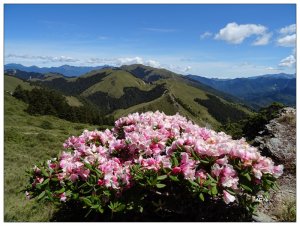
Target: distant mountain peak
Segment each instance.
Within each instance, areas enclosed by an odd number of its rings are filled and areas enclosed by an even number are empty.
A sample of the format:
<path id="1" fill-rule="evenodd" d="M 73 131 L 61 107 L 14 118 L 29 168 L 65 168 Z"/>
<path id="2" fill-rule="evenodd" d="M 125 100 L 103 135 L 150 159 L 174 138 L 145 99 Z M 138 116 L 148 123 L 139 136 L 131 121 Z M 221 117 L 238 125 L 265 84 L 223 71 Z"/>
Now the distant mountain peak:
<path id="1" fill-rule="evenodd" d="M 91 71 L 110 67 L 109 65 L 97 66 L 75 66 L 67 65 L 67 64 L 57 67 L 39 67 L 34 65 L 32 66 L 28 66 L 28 67 L 21 64 L 9 63 L 11 64 L 8 64 L 4 65 L 4 70 L 12 69 L 16 69 L 27 72 L 31 72 L 40 73 L 44 74 L 52 72 L 53 73 L 59 73 L 69 77 L 75 76 L 79 76 Z"/>

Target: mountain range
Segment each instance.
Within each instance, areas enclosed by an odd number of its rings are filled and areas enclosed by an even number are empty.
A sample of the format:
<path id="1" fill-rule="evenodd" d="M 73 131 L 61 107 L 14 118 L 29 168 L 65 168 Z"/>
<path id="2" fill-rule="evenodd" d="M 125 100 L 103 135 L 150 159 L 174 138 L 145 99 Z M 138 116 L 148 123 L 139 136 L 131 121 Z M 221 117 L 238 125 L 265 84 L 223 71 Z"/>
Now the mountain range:
<path id="1" fill-rule="evenodd" d="M 48 73 L 57 73 L 62 74 L 69 77 L 72 76 L 79 76 L 86 73 L 91 71 L 109 67 L 111 67 L 107 65 L 91 67 L 92 66 L 76 66 L 64 65 L 57 67 L 43 67 L 31 66 L 27 67 L 20 64 L 10 63 L 12 64 L 8 64 L 4 65 L 4 70 L 10 70 L 10 69 L 23 71 L 26 72 L 32 72 L 45 74 Z"/>
<path id="2" fill-rule="evenodd" d="M 78 104 L 87 102 L 98 108 L 104 115 L 118 118 L 133 112 L 137 112 L 154 111 L 159 110 L 171 115 L 178 113 L 189 118 L 196 123 L 202 126 L 206 126 L 217 129 L 229 120 L 234 122 L 244 118 L 252 114 L 252 112 L 248 107 L 237 103 L 238 99 L 205 85 L 187 79 L 183 76 L 164 69 L 159 69 L 137 64 L 135 65 L 123 66 L 119 68 L 103 68 L 98 70 L 94 70 L 77 77 L 70 78 L 59 74 L 48 74 L 41 78 L 37 77 L 29 80 L 16 78 L 13 73 L 5 75 L 5 86 L 8 87 L 9 83 L 13 81 L 16 87 L 17 80 L 30 84 L 26 86 L 44 87 L 56 90 L 65 96 L 70 98 Z"/>
<path id="3" fill-rule="evenodd" d="M 291 106 L 296 106 L 296 74 L 287 74 L 281 73 L 279 74 L 272 74 L 250 77 L 246 78 L 224 79 L 208 78 L 200 76 L 194 75 L 189 75 L 185 77 L 189 79 L 209 86 L 220 91 L 222 91 L 238 98 L 245 102 L 254 109 L 258 109 L 266 106 L 274 102 L 280 102 L 286 105 Z"/>
<path id="4" fill-rule="evenodd" d="M 116 118 L 132 112 L 138 112 L 151 110 L 154 111 L 158 110 L 163 111 L 167 114 L 174 114 L 178 112 L 203 126 L 210 126 L 216 128 L 228 121 L 234 122 L 244 118 L 253 113 L 251 109 L 255 110 L 268 105 L 275 101 L 281 102 L 287 105 L 295 106 L 296 96 L 296 80 L 295 75 L 281 74 L 257 76 L 248 78 L 226 79 L 214 79 L 193 75 L 184 76 L 161 68 L 155 68 L 139 64 L 129 65 L 118 67 L 100 66 L 98 70 L 94 67 L 89 71 L 79 76 L 75 76 L 71 77 L 59 72 L 49 72 L 49 67 L 47 73 L 33 72 L 23 71 L 17 68 L 12 68 L 14 64 L 6 65 L 5 76 L 5 82 L 14 81 L 14 84 L 18 83 L 16 78 L 21 79 L 19 83 L 49 88 L 59 91 L 70 100 L 78 105 L 86 101 L 99 109 L 103 115 L 112 115 Z M 71 68 L 78 71 L 74 74 L 78 75 L 82 67 L 68 66 L 56 67 L 59 68 Z M 31 66 L 25 70 L 30 70 Z"/>

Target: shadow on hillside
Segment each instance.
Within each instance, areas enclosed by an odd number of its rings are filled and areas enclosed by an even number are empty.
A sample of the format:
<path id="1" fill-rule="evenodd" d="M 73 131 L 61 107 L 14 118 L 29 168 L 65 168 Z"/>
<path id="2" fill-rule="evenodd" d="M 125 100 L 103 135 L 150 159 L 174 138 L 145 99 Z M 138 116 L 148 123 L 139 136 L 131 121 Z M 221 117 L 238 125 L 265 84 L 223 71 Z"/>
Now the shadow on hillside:
<path id="1" fill-rule="evenodd" d="M 143 214 L 130 212 L 126 214 L 115 214 L 112 219 L 109 211 L 101 215 L 96 213 L 90 213 L 86 218 L 87 209 L 82 209 L 79 205 L 73 204 L 66 205 L 56 212 L 50 221 L 53 222 L 251 222 L 252 218 L 243 208 L 237 205 L 227 205 L 222 202 L 207 203 L 207 202 L 201 203 L 191 203 L 191 206 L 184 212 L 180 213 L 176 212 L 176 213 L 169 210 L 161 210 L 157 212 L 152 211 L 145 206 Z"/>

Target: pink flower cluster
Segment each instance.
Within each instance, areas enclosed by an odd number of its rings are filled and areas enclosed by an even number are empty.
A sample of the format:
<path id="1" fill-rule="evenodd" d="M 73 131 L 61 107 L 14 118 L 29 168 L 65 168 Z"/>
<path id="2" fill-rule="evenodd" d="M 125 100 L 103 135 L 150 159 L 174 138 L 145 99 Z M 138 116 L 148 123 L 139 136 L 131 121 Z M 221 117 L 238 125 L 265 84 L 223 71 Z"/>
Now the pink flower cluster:
<path id="1" fill-rule="evenodd" d="M 96 164 L 99 171 L 103 174 L 103 178 L 98 181 L 98 185 L 117 190 L 121 190 L 124 188 L 129 188 L 133 185 L 133 181 L 130 169 L 131 165 L 140 165 L 142 170 L 151 170 L 158 171 L 165 169 L 173 175 L 182 175 L 186 180 L 199 181 L 201 185 L 207 180 L 208 174 L 215 178 L 218 178 L 218 185 L 223 191 L 223 198 L 226 203 L 233 202 L 236 198 L 225 190 L 227 189 L 238 190 L 239 180 L 238 174 L 230 162 L 236 159 L 240 160 L 243 167 L 251 167 L 252 172 L 255 180 L 259 181 L 263 174 L 268 174 L 278 177 L 282 174 L 283 166 L 275 166 L 271 159 L 260 155 L 256 148 L 249 145 L 244 139 L 238 140 L 234 140 L 228 135 L 222 132 L 217 133 L 215 131 L 200 127 L 178 114 L 172 116 L 168 116 L 157 111 L 158 112 L 134 113 L 117 120 L 113 129 L 102 131 L 89 131 L 85 130 L 81 136 L 77 137 L 70 137 L 64 144 L 65 151 L 61 154 L 59 160 L 59 166 L 62 171 L 58 177 L 62 184 L 66 179 L 74 182 L 78 180 L 86 180 L 89 176 L 90 170 L 85 167 L 84 162 L 91 164 Z M 215 160 L 210 169 L 204 168 L 200 160 L 209 157 Z M 172 159 L 177 152 L 178 165 L 172 164 Z M 62 201 L 65 201 L 65 196 L 62 196 Z M 49 167 L 53 166 L 49 161 Z"/>

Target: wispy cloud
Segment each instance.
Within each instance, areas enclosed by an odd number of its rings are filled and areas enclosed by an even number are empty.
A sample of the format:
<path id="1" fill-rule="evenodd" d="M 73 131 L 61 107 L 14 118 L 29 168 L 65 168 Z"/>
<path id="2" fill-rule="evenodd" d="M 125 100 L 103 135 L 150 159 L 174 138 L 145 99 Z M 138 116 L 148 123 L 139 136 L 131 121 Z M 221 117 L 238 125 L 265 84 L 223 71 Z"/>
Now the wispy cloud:
<path id="1" fill-rule="evenodd" d="M 277 44 L 278 46 L 287 47 L 295 47 L 296 43 L 296 24 L 292 24 L 288 26 L 282 28 L 278 31 L 280 35 L 278 39 L 277 40 Z"/>
<path id="2" fill-rule="evenodd" d="M 92 64 L 107 64 L 115 66 L 129 65 L 134 64 L 143 64 L 143 65 L 152 67 L 157 68 L 163 68 L 178 73 L 185 73 L 191 70 L 191 66 L 182 66 L 170 64 L 165 64 L 153 59 L 145 59 L 141 57 L 137 56 L 133 57 L 129 57 L 109 58 L 91 58 L 87 60 L 87 63 Z"/>
<path id="3" fill-rule="evenodd" d="M 286 47 L 294 47 L 296 43 L 296 34 L 291 34 L 293 35 L 287 35 L 283 37 L 279 38 L 278 37 L 277 43 L 279 46 Z"/>
<path id="4" fill-rule="evenodd" d="M 295 66 L 296 62 L 295 56 L 293 55 L 291 55 L 281 60 L 279 64 L 280 67 L 291 67 Z"/>
<path id="5" fill-rule="evenodd" d="M 256 39 L 256 41 L 252 43 L 252 45 L 257 46 L 267 45 L 269 42 L 272 36 L 272 33 L 266 33 Z"/>
<path id="6" fill-rule="evenodd" d="M 230 23 L 228 23 L 224 28 L 220 29 L 219 33 L 215 34 L 215 39 L 220 40 L 226 41 L 227 43 L 234 44 L 240 44 L 247 38 L 251 36 L 258 36 L 257 40 L 251 44 L 256 45 L 267 45 L 271 36 L 271 34 L 267 32 L 267 27 L 257 24 L 240 24 L 240 25 L 234 22 Z"/>
<path id="7" fill-rule="evenodd" d="M 6 58 L 13 58 L 28 59 L 37 60 L 41 60 L 49 62 L 77 62 L 80 60 L 75 58 L 66 56 L 36 56 L 24 54 L 24 55 L 13 54 L 10 54 L 6 55 Z"/>
<path id="8" fill-rule="evenodd" d="M 199 36 L 201 37 L 199 38 L 204 39 L 210 37 L 213 35 L 211 32 L 206 31 L 207 32 L 205 32 Z"/>
<path id="9" fill-rule="evenodd" d="M 291 34 L 296 33 L 296 24 L 291 24 L 291 25 L 284 27 L 279 30 L 279 33 L 286 35 L 287 34 Z"/>
<path id="10" fill-rule="evenodd" d="M 268 67 L 267 67 L 266 66 L 266 70 L 273 71 L 280 71 L 284 69 L 280 68 Z"/>
<path id="11" fill-rule="evenodd" d="M 165 33 L 171 33 L 179 31 L 177 29 L 165 28 L 159 28 L 149 27 L 145 27 L 147 28 L 143 28 L 143 30 L 154 32 Z"/>

